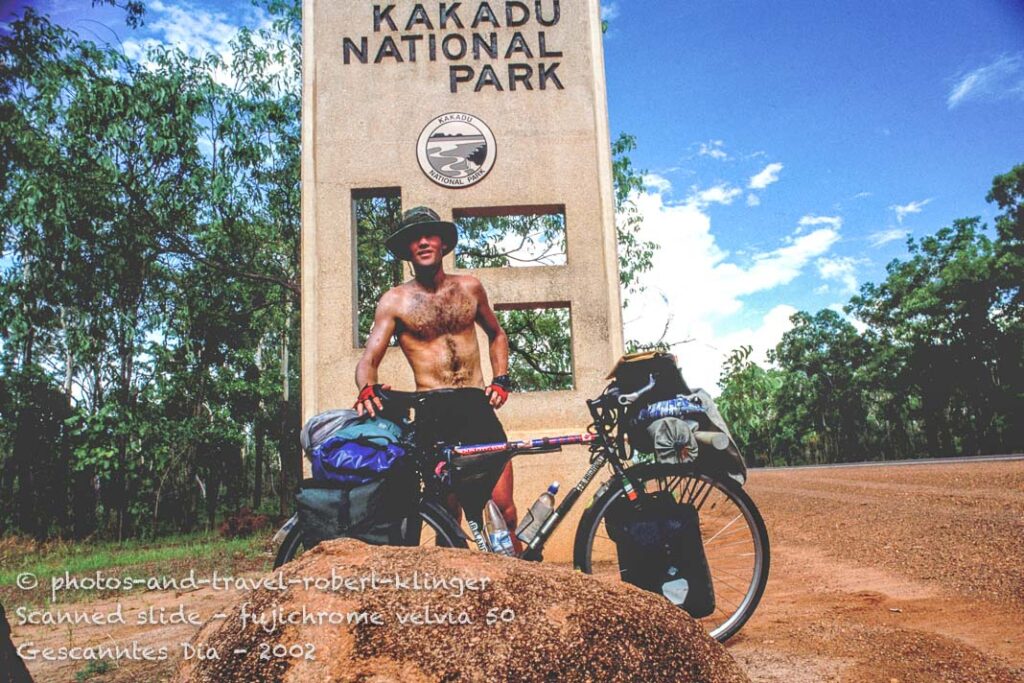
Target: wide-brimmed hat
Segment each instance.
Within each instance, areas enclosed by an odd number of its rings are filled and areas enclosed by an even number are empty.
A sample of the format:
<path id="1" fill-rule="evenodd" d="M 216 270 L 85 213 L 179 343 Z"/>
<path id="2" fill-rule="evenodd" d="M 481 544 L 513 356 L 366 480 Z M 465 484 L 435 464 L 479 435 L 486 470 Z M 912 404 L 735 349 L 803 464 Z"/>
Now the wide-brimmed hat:
<path id="1" fill-rule="evenodd" d="M 452 222 L 441 220 L 436 212 L 426 207 L 418 206 L 404 212 L 400 223 L 388 238 L 385 243 L 390 252 L 398 258 L 404 260 L 411 260 L 409 249 L 409 243 L 415 238 L 423 234 L 436 234 L 440 236 L 444 245 L 443 255 L 450 253 L 456 245 L 458 240 L 457 229 Z"/>

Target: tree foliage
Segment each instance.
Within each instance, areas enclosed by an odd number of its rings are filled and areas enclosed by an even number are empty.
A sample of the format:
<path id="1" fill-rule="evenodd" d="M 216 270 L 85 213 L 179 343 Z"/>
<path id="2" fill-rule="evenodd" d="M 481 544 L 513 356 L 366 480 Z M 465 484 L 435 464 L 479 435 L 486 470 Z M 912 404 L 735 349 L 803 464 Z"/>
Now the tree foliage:
<path id="1" fill-rule="evenodd" d="M 295 476 L 297 402 L 288 385 L 296 381 L 292 359 L 297 348 L 298 158 L 298 32 L 284 19 L 262 35 L 242 31 L 230 67 L 214 55 L 198 61 L 170 48 L 150 50 L 144 67 L 125 58 L 118 50 L 94 45 L 29 10 L 0 45 L 0 148 L 0 212 L 3 216 L 0 311 L 2 379 L 6 396 L 0 426 L 3 495 L 0 520 L 36 534 L 101 532 L 116 536 L 192 527 L 215 513 L 221 492 L 237 503 L 249 481 L 258 500 L 265 478 L 275 476 L 262 457 L 276 443 L 282 446 L 277 470 Z M 242 450 L 254 451 L 252 476 L 244 478 Z M 26 520 L 26 496 L 34 496 L 35 519 Z M 280 499 L 290 506 L 282 482 Z"/>
<path id="2" fill-rule="evenodd" d="M 862 332 L 833 310 L 793 315 L 793 325 L 770 356 L 772 366 L 764 370 L 735 354 L 722 378 L 724 411 L 758 456 L 766 452 L 769 460 L 797 463 L 1019 451 L 1024 444 L 1024 431 L 1018 417 L 1024 407 L 1024 324 L 1021 313 L 1021 284 L 1024 279 L 1024 164 L 994 179 L 988 199 L 999 207 L 993 238 L 978 218 L 959 219 L 925 238 L 908 241 L 908 257 L 890 262 L 884 282 L 865 284 L 845 309 L 867 327 Z M 770 434 L 765 433 L 762 414 L 771 414 Z"/>
<path id="3" fill-rule="evenodd" d="M 209 526 L 220 509 L 275 504 L 281 513 L 291 512 L 291 492 L 300 473 L 298 383 L 299 309 L 301 5 L 294 0 L 258 0 L 273 22 L 269 29 L 241 31 L 232 43 L 230 60 L 214 54 L 195 59 L 171 47 L 152 47 L 140 63 L 128 59 L 116 48 L 95 44 L 29 10 L 0 41 L 0 364 L 0 532 L 13 528 L 36 535 L 128 537 Z M 517 345 L 512 367 L 525 387 L 558 388 L 573 382 L 566 310 L 500 312 Z M 395 198 L 377 198 L 359 212 L 360 300 L 372 303 L 402 276 L 402 267 L 382 247 L 401 210 Z M 465 243 L 484 266 L 508 256 L 495 251 L 504 234 L 539 234 L 551 253 L 565 250 L 556 226 L 540 218 L 535 226 L 466 226 Z M 94 0 L 123 9 L 130 28 L 145 19 L 143 2 Z M 628 164 L 618 162 L 617 182 L 638 186 Z M 360 311 L 359 333 L 365 334 L 373 318 Z"/>

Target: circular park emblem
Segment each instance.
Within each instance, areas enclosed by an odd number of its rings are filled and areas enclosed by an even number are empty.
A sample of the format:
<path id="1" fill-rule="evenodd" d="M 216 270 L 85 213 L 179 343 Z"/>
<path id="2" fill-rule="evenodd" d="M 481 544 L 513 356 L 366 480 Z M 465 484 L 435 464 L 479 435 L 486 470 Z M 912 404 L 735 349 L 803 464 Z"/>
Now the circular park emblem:
<path id="1" fill-rule="evenodd" d="M 420 134 L 417 144 L 417 156 L 421 169 L 431 180 L 446 187 L 459 188 L 469 187 L 483 179 L 491 169 L 496 157 L 496 144 L 494 136 L 489 127 L 477 117 L 463 113 L 447 113 L 432 119 Z"/>

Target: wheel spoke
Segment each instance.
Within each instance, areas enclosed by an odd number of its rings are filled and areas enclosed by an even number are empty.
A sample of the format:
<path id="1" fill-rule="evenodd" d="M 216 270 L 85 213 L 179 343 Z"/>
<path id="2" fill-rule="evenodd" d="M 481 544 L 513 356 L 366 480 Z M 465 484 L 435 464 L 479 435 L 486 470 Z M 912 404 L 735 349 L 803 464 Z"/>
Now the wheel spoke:
<path id="1" fill-rule="evenodd" d="M 739 519 L 742 517 L 742 514 L 738 514 L 724 527 L 720 530 L 705 543 L 710 543 L 712 542 L 727 529 Z"/>
<path id="2" fill-rule="evenodd" d="M 720 481 L 709 475 L 694 472 L 691 465 L 643 465 L 633 472 L 637 489 L 646 492 L 667 491 L 681 504 L 692 504 L 699 512 L 699 527 L 715 593 L 716 610 L 701 621 L 712 635 L 722 641 L 733 635 L 751 615 L 761 597 L 768 571 L 767 538 L 763 522 L 754 505 L 741 489 L 730 481 Z M 598 508 L 590 517 L 589 539 L 579 566 L 594 572 L 611 576 L 622 573 L 616 558 L 616 545 L 607 534 L 604 524 L 605 516 L 613 503 L 624 494 L 618 488 L 597 501 Z"/>
<path id="3" fill-rule="evenodd" d="M 728 582 L 723 580 L 719 577 L 716 576 L 712 578 L 713 582 L 717 587 L 718 583 L 722 583 L 736 592 L 742 595 L 746 594 L 747 590 L 737 588 Z M 742 577 L 736 577 L 742 579 L 743 581 Z"/>
<path id="4" fill-rule="evenodd" d="M 741 546 L 747 546 L 752 545 L 752 541 L 745 539 L 738 541 L 722 542 L 721 539 L 714 543 L 713 548 L 716 552 L 726 548 Z M 704 544 L 705 550 L 707 553 L 708 547 L 713 544 L 706 542 Z M 732 534 L 726 534 L 721 538 L 726 538 Z"/>

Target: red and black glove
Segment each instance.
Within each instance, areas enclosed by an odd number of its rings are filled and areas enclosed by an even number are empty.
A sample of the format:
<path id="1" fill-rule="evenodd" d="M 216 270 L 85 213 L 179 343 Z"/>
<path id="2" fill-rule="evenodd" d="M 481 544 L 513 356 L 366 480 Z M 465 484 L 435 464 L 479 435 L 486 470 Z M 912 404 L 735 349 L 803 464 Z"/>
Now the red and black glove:
<path id="1" fill-rule="evenodd" d="M 372 385 L 368 384 L 361 389 L 354 406 L 360 415 L 367 411 L 372 416 L 376 416 L 376 410 L 383 410 L 383 403 L 384 397 L 381 390 L 391 389 L 389 385 L 375 384 Z"/>
<path id="2" fill-rule="evenodd" d="M 511 380 L 508 374 L 504 374 L 494 378 L 491 384 L 486 388 L 485 392 L 490 400 L 490 404 L 495 408 L 499 408 L 507 401 L 511 388 Z"/>

